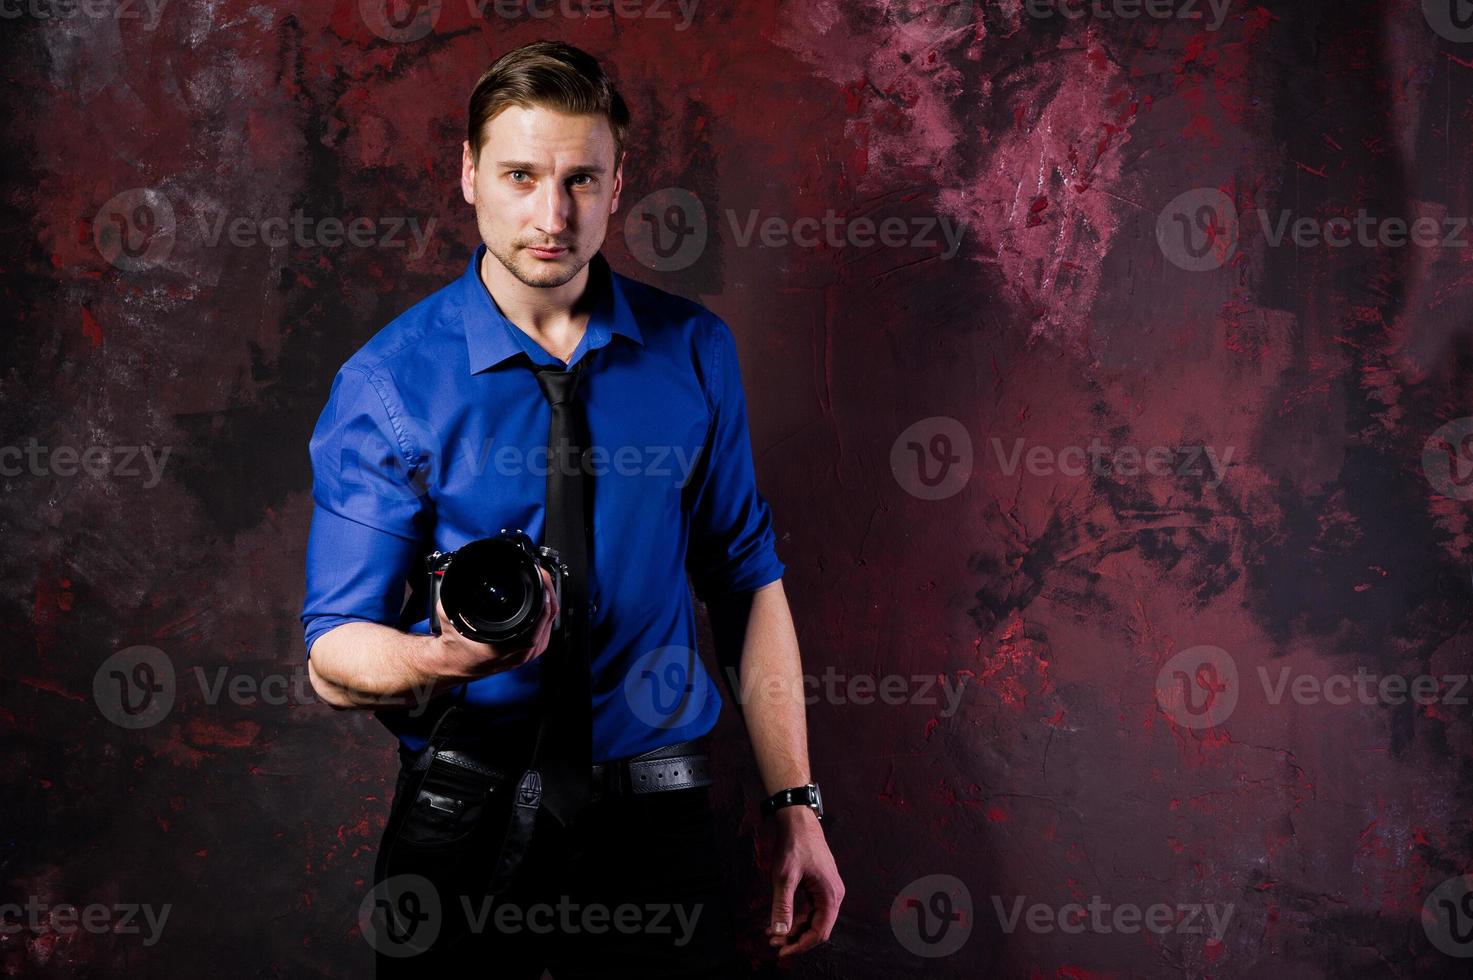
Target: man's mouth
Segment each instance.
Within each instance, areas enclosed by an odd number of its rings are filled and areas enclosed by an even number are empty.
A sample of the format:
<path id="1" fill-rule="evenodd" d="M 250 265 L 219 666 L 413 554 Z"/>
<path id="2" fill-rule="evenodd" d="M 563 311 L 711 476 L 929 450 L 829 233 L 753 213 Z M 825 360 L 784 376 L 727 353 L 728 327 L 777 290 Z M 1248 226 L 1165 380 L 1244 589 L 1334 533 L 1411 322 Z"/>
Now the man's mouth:
<path id="1" fill-rule="evenodd" d="M 569 249 L 565 246 L 553 246 L 549 247 L 529 246 L 528 249 L 536 257 L 544 259 L 553 259 L 558 258 L 567 253 Z"/>

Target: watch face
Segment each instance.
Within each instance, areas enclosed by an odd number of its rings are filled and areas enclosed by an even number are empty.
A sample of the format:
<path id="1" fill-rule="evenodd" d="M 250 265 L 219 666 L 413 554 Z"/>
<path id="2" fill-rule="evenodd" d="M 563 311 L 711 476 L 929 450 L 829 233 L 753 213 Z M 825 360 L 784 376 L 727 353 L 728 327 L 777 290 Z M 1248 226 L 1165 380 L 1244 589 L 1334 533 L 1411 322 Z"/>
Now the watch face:
<path id="1" fill-rule="evenodd" d="M 820 791 L 816 783 L 812 785 L 812 795 L 817 815 L 821 818 L 823 815 L 823 803 Z"/>

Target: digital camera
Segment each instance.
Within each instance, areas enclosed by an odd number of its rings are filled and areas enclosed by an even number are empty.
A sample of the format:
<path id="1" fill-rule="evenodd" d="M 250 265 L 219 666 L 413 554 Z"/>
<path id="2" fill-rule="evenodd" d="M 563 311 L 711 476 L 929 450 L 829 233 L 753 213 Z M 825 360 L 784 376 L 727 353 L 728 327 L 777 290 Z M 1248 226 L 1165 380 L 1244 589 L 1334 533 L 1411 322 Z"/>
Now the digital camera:
<path id="1" fill-rule="evenodd" d="M 542 612 L 547 587 L 539 571 L 547 568 L 560 609 L 553 628 L 560 628 L 562 595 L 568 568 L 554 549 L 536 545 L 524 531 L 503 529 L 495 536 L 474 540 L 451 552 L 434 551 L 425 558 L 432 585 L 430 612 L 432 630 L 436 636 L 443 632 L 437 609 L 437 602 L 456 630 L 471 640 L 514 648 L 527 645 Z"/>

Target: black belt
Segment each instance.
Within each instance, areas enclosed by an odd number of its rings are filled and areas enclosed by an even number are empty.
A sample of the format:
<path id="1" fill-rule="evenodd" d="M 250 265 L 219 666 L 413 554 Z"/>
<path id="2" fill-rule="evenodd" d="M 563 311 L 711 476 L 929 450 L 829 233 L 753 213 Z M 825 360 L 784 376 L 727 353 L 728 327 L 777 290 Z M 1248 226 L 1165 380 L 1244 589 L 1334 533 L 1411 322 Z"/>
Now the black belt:
<path id="1" fill-rule="evenodd" d="M 713 783 L 709 767 L 709 736 L 701 736 L 696 739 L 673 743 L 639 754 L 592 764 L 593 799 L 616 798 L 709 786 Z M 435 758 L 494 777 L 498 784 L 512 782 L 515 777 L 508 772 L 506 766 L 491 760 L 485 753 L 469 748 L 440 748 Z M 427 768 L 430 762 L 429 753 L 421 752 L 414 762 L 414 769 Z"/>
<path id="2" fill-rule="evenodd" d="M 702 738 L 674 743 L 638 755 L 592 764 L 593 800 L 605 797 L 613 798 L 708 786 L 713 783 L 709 770 L 708 738 Z"/>

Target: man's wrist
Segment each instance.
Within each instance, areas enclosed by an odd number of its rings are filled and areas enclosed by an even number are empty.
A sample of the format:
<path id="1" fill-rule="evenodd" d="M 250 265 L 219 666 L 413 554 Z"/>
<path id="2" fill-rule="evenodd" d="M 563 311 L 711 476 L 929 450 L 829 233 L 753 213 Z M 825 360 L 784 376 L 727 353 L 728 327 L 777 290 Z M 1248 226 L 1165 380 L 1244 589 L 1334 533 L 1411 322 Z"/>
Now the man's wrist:
<path id="1" fill-rule="evenodd" d="M 821 825 L 818 815 L 810 806 L 789 806 L 778 809 L 773 816 L 778 825 L 787 830 L 792 831 Z"/>
<path id="2" fill-rule="evenodd" d="M 760 806 L 764 815 L 769 816 L 781 813 L 786 810 L 803 809 L 809 810 L 820 819 L 825 815 L 821 793 L 817 783 L 811 782 L 779 790 L 764 800 Z"/>
<path id="3" fill-rule="evenodd" d="M 448 645 L 443 635 L 425 634 L 412 634 L 414 641 L 402 649 L 401 660 L 403 667 L 412 679 L 412 689 L 422 691 L 428 689 L 432 698 L 452 686 L 474 679 L 460 676 L 458 672 L 451 669 Z"/>

